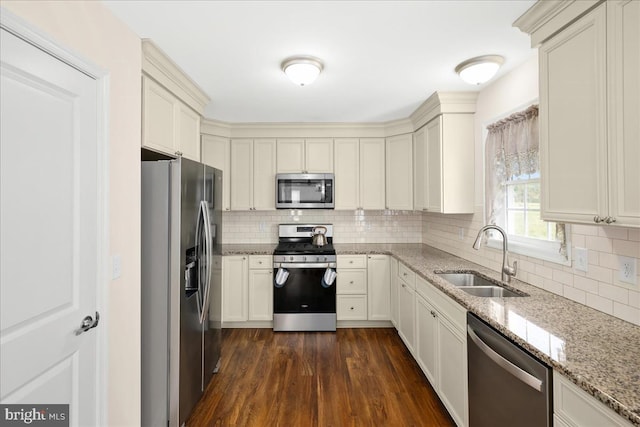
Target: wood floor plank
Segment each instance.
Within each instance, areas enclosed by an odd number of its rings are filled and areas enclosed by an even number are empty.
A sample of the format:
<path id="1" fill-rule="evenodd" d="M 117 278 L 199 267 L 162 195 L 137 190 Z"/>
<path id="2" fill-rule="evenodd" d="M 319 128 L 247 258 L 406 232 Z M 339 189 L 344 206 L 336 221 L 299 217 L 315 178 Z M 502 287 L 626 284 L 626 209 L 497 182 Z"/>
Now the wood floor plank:
<path id="1" fill-rule="evenodd" d="M 274 332 L 270 329 L 224 329 L 220 372 L 215 375 L 187 423 L 188 427 L 211 426 L 299 427 L 422 426 L 434 427 L 455 425 L 394 329 L 383 328 L 379 329 L 340 329 L 336 332 Z"/>

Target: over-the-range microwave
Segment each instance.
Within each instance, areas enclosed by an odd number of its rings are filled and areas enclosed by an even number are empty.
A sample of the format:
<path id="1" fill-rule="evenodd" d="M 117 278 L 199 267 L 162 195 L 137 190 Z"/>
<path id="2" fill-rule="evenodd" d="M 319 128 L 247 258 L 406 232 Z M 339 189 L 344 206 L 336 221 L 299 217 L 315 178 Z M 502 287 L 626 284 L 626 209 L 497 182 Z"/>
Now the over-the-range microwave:
<path id="1" fill-rule="evenodd" d="M 287 173 L 287 174 L 276 174 L 276 209 L 334 209 L 334 174 L 319 174 Z"/>

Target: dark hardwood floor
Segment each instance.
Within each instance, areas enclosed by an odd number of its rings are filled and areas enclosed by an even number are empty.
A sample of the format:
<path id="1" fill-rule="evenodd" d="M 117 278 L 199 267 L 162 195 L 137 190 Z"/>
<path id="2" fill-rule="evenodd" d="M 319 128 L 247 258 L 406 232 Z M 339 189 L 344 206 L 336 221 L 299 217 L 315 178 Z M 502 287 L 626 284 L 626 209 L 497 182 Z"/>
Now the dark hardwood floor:
<path id="1" fill-rule="evenodd" d="M 435 393 L 393 328 L 377 329 L 338 329 L 337 333 L 319 332 L 274 332 L 270 329 L 223 329 L 222 359 L 219 373 L 215 375 L 187 423 L 188 427 L 205 426 L 284 426 L 288 427 L 399 426 L 455 426 Z"/>

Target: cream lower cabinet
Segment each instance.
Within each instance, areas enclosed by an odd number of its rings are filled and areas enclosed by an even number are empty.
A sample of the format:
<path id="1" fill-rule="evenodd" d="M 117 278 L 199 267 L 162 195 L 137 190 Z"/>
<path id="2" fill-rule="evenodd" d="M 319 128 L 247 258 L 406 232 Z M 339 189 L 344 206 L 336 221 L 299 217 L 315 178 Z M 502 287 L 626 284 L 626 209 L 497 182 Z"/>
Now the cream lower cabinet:
<path id="1" fill-rule="evenodd" d="M 201 138 L 201 162 L 222 171 L 223 175 L 223 185 L 222 208 L 225 212 L 230 210 L 230 193 L 231 185 L 230 172 L 231 168 L 230 163 L 230 139 L 218 136 L 203 134 Z"/>
<path id="2" fill-rule="evenodd" d="M 161 85 L 145 75 L 142 78 L 142 146 L 174 156 L 182 156 L 191 160 L 200 161 L 200 115 L 194 111 Z"/>
<path id="3" fill-rule="evenodd" d="M 397 210 L 413 210 L 413 141 L 412 134 L 405 134 L 387 138 L 386 143 L 386 208 Z"/>
<path id="4" fill-rule="evenodd" d="M 368 310 L 368 320 L 391 320 L 391 312 L 390 297 L 391 293 L 390 284 L 390 264 L 388 255 L 367 255 Z"/>
<path id="5" fill-rule="evenodd" d="M 411 353 L 415 355 L 415 304 L 416 296 L 415 285 L 416 275 L 402 263 L 399 263 L 398 288 L 398 331 L 399 335 Z"/>
<path id="6" fill-rule="evenodd" d="M 222 322 L 272 321 L 273 309 L 273 263 L 271 255 L 234 255 L 222 257 Z"/>
<path id="7" fill-rule="evenodd" d="M 249 255 L 249 262 L 248 293 L 248 320 L 265 321 L 273 321 L 273 265 L 272 256 L 268 255 Z"/>
<path id="8" fill-rule="evenodd" d="M 558 427 L 599 427 L 603 426 L 614 427 L 631 427 L 632 423 L 623 418 L 609 407 L 604 404 L 577 386 L 564 376 L 554 371 L 553 376 L 554 425 Z"/>
<path id="9" fill-rule="evenodd" d="M 337 255 L 336 301 L 337 320 L 367 320 L 367 260 L 365 255 Z"/>
<path id="10" fill-rule="evenodd" d="M 222 318 L 223 322 L 235 322 L 248 320 L 248 294 L 249 290 L 248 285 L 249 281 L 248 274 L 248 256 L 244 255 L 238 255 L 236 256 L 224 256 L 222 260 L 222 270 L 223 274 L 222 287 Z"/>
<path id="11" fill-rule="evenodd" d="M 398 261 L 394 257 L 390 257 L 390 311 L 391 321 L 394 326 L 398 330 L 398 315 L 399 311 L 398 306 L 398 288 L 399 284 L 398 275 Z"/>
<path id="12" fill-rule="evenodd" d="M 640 144 L 640 49 L 640 1 L 613 0 L 602 3 L 573 22 L 554 36 L 544 41 L 539 49 L 540 71 L 540 144 L 542 211 L 543 219 L 552 221 L 611 224 L 640 227 Z"/>
<path id="13" fill-rule="evenodd" d="M 275 210 L 275 186 L 276 164 L 276 139 L 232 139 L 230 150 L 230 206 L 231 210 Z"/>
<path id="14" fill-rule="evenodd" d="M 416 343 L 415 355 L 418 363 L 457 425 L 462 427 L 468 425 L 468 408 L 466 326 L 466 310 L 436 289 L 421 277 L 416 277 Z"/>
<path id="15" fill-rule="evenodd" d="M 380 210 L 385 209 L 385 140 L 381 138 L 337 138 L 334 146 L 335 192 L 335 210 L 372 209 Z"/>

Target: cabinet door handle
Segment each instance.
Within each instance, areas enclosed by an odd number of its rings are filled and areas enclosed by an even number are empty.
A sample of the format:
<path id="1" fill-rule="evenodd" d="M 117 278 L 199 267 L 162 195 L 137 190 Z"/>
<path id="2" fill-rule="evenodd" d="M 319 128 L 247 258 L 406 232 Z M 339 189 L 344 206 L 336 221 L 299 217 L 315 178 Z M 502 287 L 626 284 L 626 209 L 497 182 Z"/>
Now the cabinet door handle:
<path id="1" fill-rule="evenodd" d="M 432 310 L 431 309 L 430 313 L 432 316 L 432 317 L 436 318 L 437 316 L 437 314 Z"/>
<path id="2" fill-rule="evenodd" d="M 594 217 L 594 222 L 598 224 L 604 221 L 606 219 L 601 217 L 597 215 L 595 216 Z"/>
<path id="3" fill-rule="evenodd" d="M 616 222 L 616 218 L 609 216 L 608 216 L 603 220 L 608 224 L 610 224 Z"/>

